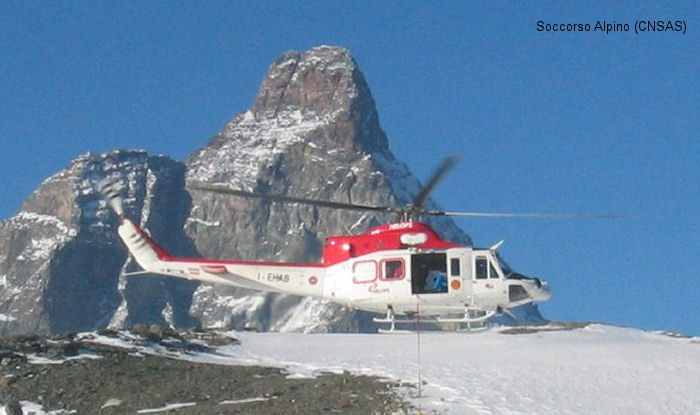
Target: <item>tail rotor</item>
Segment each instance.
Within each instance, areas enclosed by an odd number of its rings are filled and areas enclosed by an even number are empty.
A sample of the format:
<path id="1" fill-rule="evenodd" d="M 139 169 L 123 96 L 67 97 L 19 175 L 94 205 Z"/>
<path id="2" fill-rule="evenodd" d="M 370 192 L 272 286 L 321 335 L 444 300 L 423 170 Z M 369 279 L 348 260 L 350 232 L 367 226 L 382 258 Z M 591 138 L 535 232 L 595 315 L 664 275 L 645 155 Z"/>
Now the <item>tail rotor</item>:
<path id="1" fill-rule="evenodd" d="M 123 204 L 121 193 L 123 189 L 123 185 L 115 178 L 106 178 L 97 183 L 97 189 L 101 194 L 111 208 L 119 218 L 123 218 L 125 214 Z"/>

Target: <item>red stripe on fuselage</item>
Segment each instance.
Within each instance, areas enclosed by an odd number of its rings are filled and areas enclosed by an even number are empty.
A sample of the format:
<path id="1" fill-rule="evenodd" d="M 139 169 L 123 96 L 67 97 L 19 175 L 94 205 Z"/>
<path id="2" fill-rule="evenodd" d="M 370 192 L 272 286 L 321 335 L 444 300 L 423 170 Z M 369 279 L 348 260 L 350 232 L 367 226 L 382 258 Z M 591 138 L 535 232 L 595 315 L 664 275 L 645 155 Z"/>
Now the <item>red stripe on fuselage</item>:
<path id="1" fill-rule="evenodd" d="M 200 265 L 250 265 L 273 266 L 305 267 L 322 268 L 328 267 L 330 264 L 312 263 L 301 263 L 262 261 L 249 261 L 227 260 L 196 258 L 171 257 L 163 260 L 169 262 L 181 262 L 192 263 Z"/>
<path id="2" fill-rule="evenodd" d="M 139 233 L 156 252 L 160 260 L 170 262 L 183 262 L 204 265 L 247 265 L 301 267 L 310 268 L 325 268 L 353 258 L 376 252 L 408 248 L 400 242 L 402 233 L 424 233 L 427 237 L 427 241 L 416 248 L 426 250 L 443 250 L 462 246 L 462 245 L 441 239 L 429 225 L 419 222 L 403 222 L 387 224 L 371 229 L 363 235 L 333 236 L 327 238 L 323 254 L 323 263 L 302 263 L 263 261 L 211 259 L 174 257 L 137 226 L 135 227 Z"/>

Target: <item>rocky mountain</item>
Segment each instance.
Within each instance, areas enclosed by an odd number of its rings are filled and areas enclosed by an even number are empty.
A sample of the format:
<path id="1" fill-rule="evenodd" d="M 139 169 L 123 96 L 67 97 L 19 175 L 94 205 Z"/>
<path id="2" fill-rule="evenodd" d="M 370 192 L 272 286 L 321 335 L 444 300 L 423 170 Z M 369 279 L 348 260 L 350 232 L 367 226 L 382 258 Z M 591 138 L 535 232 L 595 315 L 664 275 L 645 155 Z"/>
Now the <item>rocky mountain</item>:
<path id="1" fill-rule="evenodd" d="M 62 332 L 112 325 L 122 326 L 140 322 L 163 324 L 195 324 L 187 312 L 194 287 L 190 284 L 177 283 L 161 278 L 127 278 L 124 274 L 131 264 L 121 242 L 115 235 L 116 220 L 94 188 L 95 183 L 105 177 L 114 176 L 121 178 L 125 185 L 125 209 L 143 225 L 163 236 L 165 245 L 184 254 L 196 253 L 181 229 L 186 217 L 189 198 L 184 190 L 184 165 L 162 156 L 152 157 L 141 151 L 116 151 L 100 155 L 89 154 L 76 158 L 67 169 L 49 178 L 25 201 L 18 214 L 0 223 L 0 334 Z"/>
<path id="2" fill-rule="evenodd" d="M 271 65 L 251 108 L 233 117 L 205 146 L 192 154 L 184 163 L 138 151 L 116 151 L 100 155 L 88 154 L 77 158 L 65 170 L 49 178 L 28 198 L 17 215 L 0 223 L 0 334 L 31 332 L 57 332 L 108 327 L 119 328 L 139 323 L 185 326 L 226 327 L 289 331 L 359 331 L 370 328 L 369 316 L 317 300 L 190 283 L 158 277 L 126 276 L 136 270 L 114 232 L 115 219 L 94 189 L 96 183 L 108 176 L 123 184 L 126 194 L 126 211 L 174 254 L 234 259 L 263 259 L 285 261 L 318 261 L 324 238 L 332 234 L 357 233 L 395 217 L 207 193 L 191 188 L 192 183 L 220 184 L 263 193 L 270 192 L 317 199 L 368 204 L 401 205 L 410 202 L 421 185 L 391 152 L 366 81 L 347 49 L 323 46 L 303 53 L 287 52 Z M 441 217 L 429 221 L 444 238 L 469 244 L 469 239 L 449 218 Z"/>

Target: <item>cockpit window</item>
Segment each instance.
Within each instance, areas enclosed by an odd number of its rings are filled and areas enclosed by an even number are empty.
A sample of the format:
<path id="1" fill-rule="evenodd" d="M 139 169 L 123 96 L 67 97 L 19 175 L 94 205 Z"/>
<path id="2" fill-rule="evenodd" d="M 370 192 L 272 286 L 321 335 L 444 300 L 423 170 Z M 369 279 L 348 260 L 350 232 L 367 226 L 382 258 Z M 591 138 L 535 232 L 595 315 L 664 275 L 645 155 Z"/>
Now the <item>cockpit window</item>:
<path id="1" fill-rule="evenodd" d="M 491 279 L 495 279 L 499 278 L 499 276 L 496 270 L 493 265 L 493 263 L 489 262 L 489 266 L 490 276 Z"/>
<path id="2" fill-rule="evenodd" d="M 493 263 L 488 257 L 484 256 L 478 256 L 475 260 L 475 271 L 476 279 L 486 279 L 490 278 L 492 279 L 496 279 L 500 278 L 496 268 Z"/>
<path id="3" fill-rule="evenodd" d="M 476 279 L 487 279 L 488 277 L 488 261 L 486 257 L 481 256 L 476 258 L 475 262 L 476 266 Z"/>
<path id="4" fill-rule="evenodd" d="M 513 273 L 512 269 L 502 257 L 499 253 L 496 253 L 496 258 L 500 267 L 503 272 L 505 277 L 508 278 L 509 275 Z"/>

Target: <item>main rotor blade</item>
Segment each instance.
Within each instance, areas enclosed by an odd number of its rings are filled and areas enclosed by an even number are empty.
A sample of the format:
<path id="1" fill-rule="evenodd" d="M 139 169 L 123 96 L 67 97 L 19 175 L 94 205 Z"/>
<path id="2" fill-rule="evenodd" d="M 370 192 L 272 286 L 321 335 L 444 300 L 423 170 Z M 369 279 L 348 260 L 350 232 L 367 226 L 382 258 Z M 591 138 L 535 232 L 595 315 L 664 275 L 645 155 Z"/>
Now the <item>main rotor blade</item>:
<path id="1" fill-rule="evenodd" d="M 367 205 L 344 202 L 325 201 L 291 196 L 278 194 L 265 194 L 234 189 L 221 185 L 216 185 L 200 183 L 191 183 L 187 186 L 192 189 L 237 196 L 258 198 L 284 202 L 308 204 L 318 206 L 331 208 L 355 210 L 375 211 L 380 212 L 402 213 L 404 209 L 396 207 Z"/>
<path id="2" fill-rule="evenodd" d="M 434 172 L 429 180 L 422 188 L 419 193 L 414 199 L 412 206 L 417 209 L 421 208 L 427 200 L 428 197 L 434 188 L 450 169 L 456 164 L 460 157 L 454 155 L 445 159 L 441 164 Z"/>
<path id="3" fill-rule="evenodd" d="M 612 214 L 584 213 L 516 213 L 504 212 L 500 213 L 496 212 L 467 212 L 433 211 L 418 211 L 418 213 L 423 215 L 444 216 L 482 217 L 487 218 L 532 218 L 555 219 L 573 219 L 577 218 L 588 219 L 611 219 L 620 218 L 620 215 Z"/>

